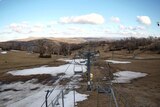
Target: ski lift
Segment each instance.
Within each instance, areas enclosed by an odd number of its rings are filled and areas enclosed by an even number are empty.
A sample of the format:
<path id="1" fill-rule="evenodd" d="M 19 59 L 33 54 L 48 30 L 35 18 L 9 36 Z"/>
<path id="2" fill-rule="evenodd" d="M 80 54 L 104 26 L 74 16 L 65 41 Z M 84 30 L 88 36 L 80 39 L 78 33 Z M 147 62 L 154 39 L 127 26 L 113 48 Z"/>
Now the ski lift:
<path id="1" fill-rule="evenodd" d="M 80 64 L 82 64 L 86 63 L 86 60 L 80 60 Z"/>
<path id="2" fill-rule="evenodd" d="M 83 67 L 82 67 L 82 64 L 75 61 L 74 59 L 74 61 L 75 63 L 74 63 L 74 67 L 73 67 L 74 74 L 82 74 L 83 73 Z M 79 59 L 80 60 L 80 59 Z M 80 61 L 81 62 L 81 61 Z M 77 69 L 78 68 L 78 69 Z"/>
<path id="3" fill-rule="evenodd" d="M 104 93 L 111 94 L 110 86 L 109 88 L 108 86 L 102 87 L 98 86 L 97 89 L 98 87 L 98 93 Z"/>

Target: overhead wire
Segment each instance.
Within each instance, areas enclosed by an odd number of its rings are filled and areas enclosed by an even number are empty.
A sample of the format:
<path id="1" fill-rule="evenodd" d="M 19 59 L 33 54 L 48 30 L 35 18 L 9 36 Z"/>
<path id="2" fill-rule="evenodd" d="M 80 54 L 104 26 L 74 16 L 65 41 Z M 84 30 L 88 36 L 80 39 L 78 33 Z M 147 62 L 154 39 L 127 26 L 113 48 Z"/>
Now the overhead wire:
<path id="1" fill-rule="evenodd" d="M 126 101 L 124 103 L 123 101 L 120 97 L 121 102 L 127 107 L 129 107 L 125 105 L 128 105 L 127 100 L 123 95 L 119 93 L 118 89 L 113 85 L 112 86 L 117 94 L 118 95 L 119 95 L 118 99 L 120 96 Z M 117 85 L 120 90 L 120 84 L 116 78 L 115 80 L 116 82 L 115 83 L 119 85 Z M 119 74 L 118 72 L 118 76 L 122 76 Z M 109 64 L 108 62 L 109 67 L 111 67 Z M 113 74 L 112 70 L 111 73 Z M 112 83 L 113 83 L 113 82 L 112 81 Z M 122 88 L 121 87 L 121 89 L 122 89 Z"/>
<path id="2" fill-rule="evenodd" d="M 59 81 L 61 81 L 65 75 L 62 76 L 54 83 L 55 85 L 48 95 L 47 98 L 48 98 L 57 87 L 59 85 Z M 76 63 L 81 64 L 75 61 L 76 60 L 72 60 L 65 70 L 64 72 L 65 74 L 73 62 L 74 61 L 75 63 L 73 64 L 78 64 Z M 45 101 L 44 101 L 41 106 L 42 107 L 43 107 L 43 106 L 45 103 Z M 65 87 L 69 86 L 71 84 L 68 83 Z M 72 75 L 71 80 L 73 77 Z M 74 57 L 73 59 L 75 59 Z M 81 65 L 81 66 L 82 66 L 83 65 Z M 82 70 L 83 70 L 83 69 L 82 68 Z M 55 98 L 54 99 L 55 101 Z"/>
<path id="3" fill-rule="evenodd" d="M 64 75 L 60 77 L 54 84 L 55 85 L 51 91 L 50 89 L 50 92 L 47 97 L 48 98 L 57 87 L 59 85 L 59 81 L 61 81 L 63 79 Z M 73 59 L 71 63 L 70 61 L 70 63 L 65 70 L 64 73 L 66 73 L 68 69 L 71 65 L 73 61 Z M 45 101 L 44 101 L 41 106 L 42 107 L 43 107 L 43 106 L 45 103 Z"/>

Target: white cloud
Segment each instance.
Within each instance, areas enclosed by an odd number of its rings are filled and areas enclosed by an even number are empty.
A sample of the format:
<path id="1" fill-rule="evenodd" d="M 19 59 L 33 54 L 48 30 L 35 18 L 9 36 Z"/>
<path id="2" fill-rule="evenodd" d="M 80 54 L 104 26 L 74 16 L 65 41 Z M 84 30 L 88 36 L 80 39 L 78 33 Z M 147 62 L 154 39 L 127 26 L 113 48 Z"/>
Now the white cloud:
<path id="1" fill-rule="evenodd" d="M 31 31 L 34 32 L 40 32 L 44 30 L 44 25 L 42 24 L 35 24 L 32 28 L 31 26 Z"/>
<path id="2" fill-rule="evenodd" d="M 11 34 L 12 32 L 12 30 L 10 28 L 6 27 L 4 29 L 0 30 L 0 35 Z"/>
<path id="3" fill-rule="evenodd" d="M 118 27 L 122 30 L 129 30 L 134 31 L 141 30 L 145 30 L 145 27 L 143 26 L 127 26 L 121 25 Z"/>
<path id="4" fill-rule="evenodd" d="M 49 34 L 52 34 L 50 35 L 55 34 L 60 34 L 61 32 L 56 29 L 52 29 Z"/>
<path id="5" fill-rule="evenodd" d="M 119 17 L 115 17 L 113 15 L 110 19 L 112 22 L 119 23 L 120 21 Z"/>
<path id="6" fill-rule="evenodd" d="M 9 25 L 9 28 L 13 31 L 19 33 L 26 34 L 31 33 L 29 24 L 27 22 L 24 22 L 20 23 L 13 23 Z"/>
<path id="7" fill-rule="evenodd" d="M 140 32 L 131 31 L 127 31 L 121 30 L 123 31 L 113 32 L 107 33 L 105 34 L 109 36 L 112 37 L 110 36 L 121 37 L 147 37 L 150 35 L 148 33 Z"/>
<path id="8" fill-rule="evenodd" d="M 0 31 L 0 35 L 7 34 L 11 34 L 13 32 L 9 31 Z"/>
<path id="9" fill-rule="evenodd" d="M 22 34 L 29 34 L 35 32 L 39 32 L 43 31 L 45 27 L 43 26 L 45 25 L 38 23 L 40 24 L 31 25 L 26 22 L 21 22 L 23 23 L 13 23 L 9 25 L 9 29 L 10 29 L 14 32 Z"/>
<path id="10" fill-rule="evenodd" d="M 104 30 L 104 33 L 108 36 L 113 37 L 111 36 L 116 37 L 132 37 L 130 36 L 135 37 L 146 37 L 150 34 L 146 33 L 143 33 L 147 31 L 145 29 L 147 28 L 143 26 L 127 26 L 120 24 L 119 27 L 119 29 L 115 30 L 116 29 L 107 30 L 109 29 Z"/>
<path id="11" fill-rule="evenodd" d="M 147 29 L 143 26 L 136 26 L 136 29 L 140 30 L 144 30 Z"/>
<path id="12" fill-rule="evenodd" d="M 137 21 L 142 24 L 147 25 L 151 25 L 151 22 L 150 17 L 146 16 L 137 16 Z"/>
<path id="13" fill-rule="evenodd" d="M 51 21 L 47 24 L 47 28 L 50 28 L 55 25 L 58 24 L 57 21 Z"/>
<path id="14" fill-rule="evenodd" d="M 109 29 L 105 29 L 104 32 L 110 32 L 110 30 Z"/>
<path id="15" fill-rule="evenodd" d="M 38 23 L 40 24 L 35 24 L 34 27 L 41 28 L 45 27 L 42 25 L 44 24 L 42 24 Z"/>
<path id="16" fill-rule="evenodd" d="M 60 18 L 60 21 L 59 22 L 63 24 L 71 24 L 69 23 L 78 24 L 103 24 L 104 22 L 105 21 L 103 16 L 99 14 L 93 13 L 90 14 L 78 16 L 64 17 Z"/>
<path id="17" fill-rule="evenodd" d="M 125 30 L 126 28 L 126 26 L 122 25 L 121 25 L 118 27 L 122 30 Z"/>
<path id="18" fill-rule="evenodd" d="M 87 32 L 83 29 L 78 27 L 69 27 L 68 30 L 76 32 L 82 32 L 80 33 Z"/>

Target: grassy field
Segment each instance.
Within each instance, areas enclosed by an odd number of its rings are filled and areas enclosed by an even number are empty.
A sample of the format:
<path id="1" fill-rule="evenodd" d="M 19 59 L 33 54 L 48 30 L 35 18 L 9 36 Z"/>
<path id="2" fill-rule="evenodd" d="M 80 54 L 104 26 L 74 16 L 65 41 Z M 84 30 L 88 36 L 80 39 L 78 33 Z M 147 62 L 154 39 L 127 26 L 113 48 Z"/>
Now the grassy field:
<path id="1" fill-rule="evenodd" d="M 147 73 L 148 75 L 145 77 L 132 80 L 131 83 L 127 84 L 113 84 L 114 88 L 115 87 L 119 94 L 121 94 L 126 100 L 128 104 L 128 107 L 159 107 L 160 103 L 160 77 L 160 56 L 159 54 L 155 54 L 151 52 L 147 52 L 137 55 L 137 58 L 132 58 L 133 54 L 128 54 L 127 51 L 116 51 L 114 54 L 113 60 L 125 61 L 129 61 L 132 63 L 126 64 L 111 64 L 111 68 L 112 72 L 123 71 L 131 71 Z M 101 99 L 97 101 L 97 93 L 95 92 L 90 93 L 86 92 L 85 94 L 90 94 L 89 98 L 90 99 L 79 103 L 79 107 L 85 107 L 89 106 L 93 107 L 110 107 L 109 105 L 110 103 L 109 102 L 110 98 L 107 96 L 103 94 L 99 94 L 99 99 Z M 105 73 L 103 73 L 108 71 L 104 71 L 99 67 L 95 66 L 93 67 L 92 68 L 92 72 L 94 75 L 94 80 L 92 81 L 96 81 L 103 78 Z M 106 53 L 102 52 L 102 56 L 100 58 L 101 60 L 107 58 L 112 59 L 112 53 L 110 52 Z M 120 107 L 126 107 L 121 103 L 119 103 Z M 101 64 L 95 64 L 97 65 L 101 65 L 102 68 L 105 65 Z M 98 106 L 97 105 L 97 103 L 101 103 Z"/>
<path id="2" fill-rule="evenodd" d="M 0 70 L 3 71 L 7 69 L 12 69 L 10 70 L 17 69 L 21 69 L 22 66 L 22 68 L 25 67 L 30 67 L 34 66 L 49 65 L 56 66 L 61 64 L 64 62 L 57 61 L 57 59 L 63 57 L 61 56 L 52 56 L 52 58 L 39 58 L 38 55 L 40 54 L 33 53 L 35 54 L 24 52 L 26 51 L 10 51 L 6 54 L 0 54 Z"/>
<path id="3" fill-rule="evenodd" d="M 112 64 L 111 67 L 113 72 L 124 70 L 139 72 L 143 72 L 148 74 L 146 77 L 133 80 L 130 84 L 114 84 L 118 92 L 125 96 L 130 105 L 128 106 L 131 107 L 158 107 L 159 104 L 160 106 L 160 78 L 159 80 L 160 74 L 160 55 L 148 52 L 142 53 L 137 55 L 137 58 L 133 59 L 133 54 L 128 54 L 126 50 L 120 51 L 115 51 L 113 57 L 112 56 L 112 52 L 105 52 L 99 47 L 101 54 L 99 61 L 101 61 L 96 64 L 96 66 L 92 66 L 91 71 L 94 75 L 94 80 L 92 81 L 96 82 L 104 77 L 104 75 L 103 71 L 100 67 L 106 66 L 105 65 L 103 61 L 109 59 L 118 60 L 132 61 L 131 62 L 130 64 Z M 3 83 L 8 83 L 20 81 L 25 81 L 29 80 L 33 78 L 37 78 L 38 79 L 40 83 L 45 84 L 53 78 L 52 76 L 47 74 L 43 75 L 20 76 L 13 76 L 9 74 L 6 74 L 8 71 L 20 69 L 38 67 L 43 65 L 56 66 L 66 63 L 64 62 L 57 61 L 58 58 L 62 58 L 64 56 L 52 56 L 52 58 L 38 58 L 38 54 L 33 54 L 22 51 L 11 51 L 6 54 L 0 54 L 0 81 Z M 78 103 L 78 107 L 89 107 L 87 106 L 96 107 L 107 107 L 107 106 L 109 102 L 109 97 L 103 94 L 99 94 L 98 96 L 96 91 L 91 92 L 87 92 L 86 90 L 86 86 L 84 84 L 84 86 L 77 90 L 85 94 L 89 94 L 88 100 Z M 101 106 L 97 106 L 97 102 L 98 103 L 100 103 Z M 82 83 L 86 84 L 86 82 L 82 80 Z M 99 98 L 98 102 L 97 101 L 97 98 Z M 122 103 L 121 106 L 123 107 Z"/>
<path id="4" fill-rule="evenodd" d="M 66 62 L 57 61 L 58 58 L 62 58 L 62 56 L 52 56 L 52 58 L 39 58 L 38 55 L 40 54 L 33 53 L 35 54 L 24 52 L 26 51 L 10 51 L 6 54 L 0 54 L 0 81 L 4 83 L 7 83 L 19 81 L 25 81 L 29 80 L 33 78 L 37 78 L 39 81 L 40 82 L 45 83 L 51 79 L 53 79 L 53 77 L 52 76 L 47 74 L 39 75 L 23 76 L 12 76 L 11 74 L 7 74 L 8 71 L 17 70 L 21 69 L 37 67 L 45 65 L 52 66 L 56 66 L 64 64 Z"/>

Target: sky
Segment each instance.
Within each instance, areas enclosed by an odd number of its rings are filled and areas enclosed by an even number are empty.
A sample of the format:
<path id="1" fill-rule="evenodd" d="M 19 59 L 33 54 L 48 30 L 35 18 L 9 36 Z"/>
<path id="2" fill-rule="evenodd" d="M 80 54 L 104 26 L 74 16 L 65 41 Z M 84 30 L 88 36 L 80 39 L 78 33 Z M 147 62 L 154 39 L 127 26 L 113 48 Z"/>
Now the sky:
<path id="1" fill-rule="evenodd" d="M 159 12 L 160 8 L 160 0 L 0 0 L 0 41 L 6 41 L 16 39 L 20 39 L 34 37 L 107 37 L 116 37 L 114 38 L 121 37 L 147 37 L 149 36 L 160 37 L 160 27 L 158 27 L 156 23 L 160 21 L 160 16 Z"/>

